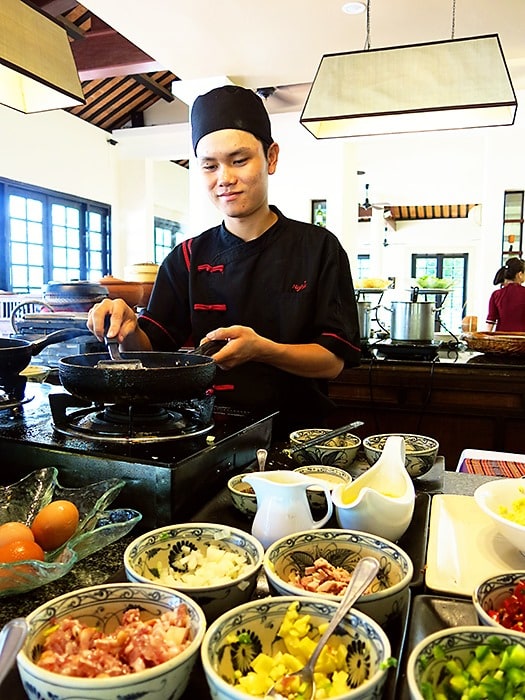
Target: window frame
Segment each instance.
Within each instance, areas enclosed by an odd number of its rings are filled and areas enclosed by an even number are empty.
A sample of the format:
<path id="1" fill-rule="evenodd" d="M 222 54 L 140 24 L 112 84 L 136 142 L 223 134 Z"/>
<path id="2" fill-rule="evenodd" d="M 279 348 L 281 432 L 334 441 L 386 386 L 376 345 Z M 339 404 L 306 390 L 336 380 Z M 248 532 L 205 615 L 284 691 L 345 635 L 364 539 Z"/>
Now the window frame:
<path id="1" fill-rule="evenodd" d="M 79 212 L 79 275 L 81 279 L 89 279 L 92 272 L 89 268 L 90 251 L 88 238 L 89 228 L 88 222 L 90 214 L 95 213 L 102 217 L 101 225 L 101 270 L 92 271 L 98 278 L 111 274 L 111 205 L 65 193 L 0 177 L 0 288 L 9 292 L 13 291 L 12 264 L 10 255 L 11 235 L 9 208 L 9 199 L 11 195 L 40 200 L 43 207 L 42 231 L 43 253 L 43 285 L 52 280 L 53 258 L 52 229 L 52 218 L 51 214 L 53 205 L 76 208 Z M 21 290 L 17 288 L 18 293 L 35 293 L 35 289 Z"/>

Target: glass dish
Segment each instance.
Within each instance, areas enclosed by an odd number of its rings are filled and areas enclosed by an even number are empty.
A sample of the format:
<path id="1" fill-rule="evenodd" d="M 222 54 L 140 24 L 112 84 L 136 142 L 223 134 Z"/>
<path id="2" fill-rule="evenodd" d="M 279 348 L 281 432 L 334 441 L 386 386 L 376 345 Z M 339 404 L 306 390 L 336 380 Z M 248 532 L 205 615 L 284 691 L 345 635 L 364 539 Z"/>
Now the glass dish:
<path id="1" fill-rule="evenodd" d="M 31 473 L 17 482 L 6 486 L 0 486 L 0 524 L 11 521 L 18 521 L 30 525 L 38 511 L 53 500 L 64 499 L 72 502 L 78 507 L 80 519 L 77 531 L 64 545 L 52 552 L 47 552 L 45 561 L 29 561 L 0 564 L 0 597 L 17 594 L 34 589 L 58 579 L 70 571 L 77 562 L 126 535 L 143 516 L 137 510 L 122 508 L 109 511 L 108 507 L 125 485 L 124 480 L 113 478 L 76 488 L 62 487 L 58 482 L 58 470 L 52 466 Z"/>

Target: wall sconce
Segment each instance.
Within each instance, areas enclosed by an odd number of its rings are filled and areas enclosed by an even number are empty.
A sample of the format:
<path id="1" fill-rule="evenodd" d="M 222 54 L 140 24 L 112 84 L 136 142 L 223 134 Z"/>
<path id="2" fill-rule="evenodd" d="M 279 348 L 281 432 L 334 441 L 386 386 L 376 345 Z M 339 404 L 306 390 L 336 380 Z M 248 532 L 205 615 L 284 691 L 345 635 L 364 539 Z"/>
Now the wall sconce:
<path id="1" fill-rule="evenodd" d="M 420 44 L 323 55 L 299 121 L 318 139 L 510 125 L 514 123 L 517 101 L 498 35 L 491 35 Z"/>
<path id="2" fill-rule="evenodd" d="M 1 0 L 0 7 L 0 103 L 25 113 L 36 112 L 65 108 L 85 103 L 81 85 L 66 30 L 51 18 L 26 4 L 21 0 Z"/>

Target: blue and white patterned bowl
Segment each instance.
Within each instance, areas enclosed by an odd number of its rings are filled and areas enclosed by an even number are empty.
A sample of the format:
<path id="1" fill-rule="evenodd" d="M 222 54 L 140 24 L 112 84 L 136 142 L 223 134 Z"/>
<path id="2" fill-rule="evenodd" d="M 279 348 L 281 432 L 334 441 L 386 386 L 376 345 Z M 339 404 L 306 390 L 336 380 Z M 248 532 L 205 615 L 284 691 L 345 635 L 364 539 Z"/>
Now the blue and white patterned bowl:
<path id="1" fill-rule="evenodd" d="M 16 659 L 24 690 L 30 700 L 52 699 L 57 700 L 135 700 L 176 700 L 181 697 L 188 684 L 191 671 L 195 663 L 206 628 L 206 621 L 203 611 L 193 600 L 181 593 L 154 585 L 122 583 L 100 585 L 73 591 L 52 600 L 39 607 L 28 616 L 29 632 L 25 644 Z M 143 619 L 160 616 L 164 612 L 176 609 L 183 602 L 190 613 L 192 642 L 181 654 L 155 667 L 125 675 L 97 678 L 81 678 L 63 675 L 40 668 L 34 661 L 38 656 L 43 637 L 56 620 L 71 617 L 83 620 L 86 624 L 95 625 L 105 632 L 109 632 L 117 626 L 123 613 L 134 606 L 140 608 Z"/>
<path id="2" fill-rule="evenodd" d="M 258 574 L 261 569 L 264 551 L 262 544 L 253 536 L 237 528 L 210 523 L 188 523 L 168 526 L 145 533 L 136 538 L 126 549 L 124 556 L 125 573 L 129 581 L 151 583 L 172 587 L 188 595 L 202 607 L 209 622 L 225 611 L 249 600 L 255 590 Z M 163 572 L 170 571 L 170 561 L 180 550 L 183 544 L 204 554 L 211 543 L 225 550 L 240 554 L 246 559 L 247 565 L 238 577 L 228 582 L 202 587 L 181 583 L 171 584 L 164 581 Z"/>
<path id="3" fill-rule="evenodd" d="M 409 555 L 397 545 L 383 538 L 355 530 L 333 529 L 316 529 L 298 533 L 284 537 L 269 546 L 264 555 L 263 567 L 271 589 L 278 594 L 329 599 L 336 602 L 341 598 L 332 594 L 305 591 L 289 582 L 292 571 L 304 574 L 305 566 L 311 566 L 317 558 L 322 557 L 335 567 L 341 567 L 351 572 L 363 556 L 371 556 L 379 560 L 379 572 L 366 593 L 360 596 L 354 607 L 368 615 L 379 623 L 383 624 L 404 614 L 409 602 L 409 585 L 413 576 L 413 565 Z"/>
<path id="4" fill-rule="evenodd" d="M 391 435 L 398 435 L 404 438 L 405 444 L 405 467 L 412 478 L 420 477 L 432 469 L 438 453 L 439 445 L 438 441 L 433 438 L 425 436 L 413 434 L 395 433 L 388 433 L 369 436 L 363 439 L 363 447 L 366 459 L 370 465 L 373 465 L 380 457 L 387 439 Z"/>
<path id="5" fill-rule="evenodd" d="M 233 686 L 235 671 L 246 672 L 251 662 L 261 651 L 271 655 L 285 647 L 277 632 L 291 603 L 299 603 L 299 615 L 311 615 L 310 622 L 315 626 L 328 622 L 333 618 L 338 604 L 333 601 L 318 598 L 272 597 L 251 601 L 225 613 L 211 624 L 204 638 L 201 649 L 201 659 L 212 697 L 216 700 L 252 700 L 252 696 Z M 380 699 L 388 671 L 382 664 L 390 658 L 391 650 L 388 638 L 380 626 L 374 620 L 353 608 L 345 617 L 335 633 L 347 647 L 346 665 L 352 685 L 346 693 L 334 696 L 338 700 Z M 242 633 L 242 641 L 236 641 L 238 633 Z"/>
<path id="6" fill-rule="evenodd" d="M 517 585 L 521 582 L 525 582 L 525 570 L 514 570 L 489 577 L 478 584 L 474 590 L 472 596 L 472 601 L 476 611 L 478 618 L 480 624 L 504 629 L 505 627 L 491 617 L 488 612 L 492 610 L 499 610 L 503 605 L 504 601 L 512 595 Z M 521 607 L 523 611 L 525 608 L 525 600 Z M 523 631 L 525 634 L 525 624 Z"/>
<path id="7" fill-rule="evenodd" d="M 299 466 L 314 465 L 327 465 L 344 469 L 348 469 L 354 461 L 361 445 L 361 440 L 357 435 L 346 433 L 330 440 L 328 444 L 318 444 L 293 453 L 292 457 Z M 291 447 L 295 448 L 301 444 L 331 431 L 330 429 L 320 428 L 313 428 L 293 431 L 289 436 Z"/>
<path id="8" fill-rule="evenodd" d="M 451 628 L 445 628 L 422 639 L 412 650 L 407 661 L 407 682 L 412 700 L 424 700 L 431 695 L 422 693 L 422 685 L 427 684 L 434 690 L 443 679 L 443 675 L 447 662 L 451 660 L 465 664 L 471 659 L 477 646 L 487 643 L 488 638 L 495 637 L 500 639 L 507 645 L 518 644 L 523 645 L 523 634 L 485 626 L 459 626 Z M 515 698 L 522 697 L 516 694 Z"/>

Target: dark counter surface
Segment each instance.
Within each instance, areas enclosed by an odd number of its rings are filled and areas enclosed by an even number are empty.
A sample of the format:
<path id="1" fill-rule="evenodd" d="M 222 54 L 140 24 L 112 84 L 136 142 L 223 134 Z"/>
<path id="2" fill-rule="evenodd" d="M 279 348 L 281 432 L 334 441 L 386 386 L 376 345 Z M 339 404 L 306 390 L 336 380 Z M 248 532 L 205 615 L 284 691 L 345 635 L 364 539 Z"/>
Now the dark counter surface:
<path id="1" fill-rule="evenodd" d="M 50 584 L 21 595 L 2 598 L 0 602 L 0 625 L 4 625 L 11 618 L 26 615 L 45 601 L 71 590 L 112 581 L 125 581 L 123 566 L 123 556 L 125 549 L 137 534 L 132 533 L 108 546 L 103 550 L 76 564 L 69 574 Z M 416 481 L 417 498 L 412 526 L 398 543 L 413 559 L 415 569 L 412 584 L 412 597 L 423 591 L 423 578 L 431 493 L 453 493 L 472 495 L 476 487 L 491 477 L 444 471 L 444 461 L 439 457 L 435 466 L 429 473 Z M 251 521 L 236 510 L 231 503 L 228 491 L 224 488 L 190 519 L 195 522 L 218 522 L 249 530 Z M 0 696 L 16 700 L 24 700 L 25 696 L 16 669 L 13 669 L 0 687 Z M 183 698 L 197 697 L 201 700 L 210 698 L 202 670 L 198 661 L 188 689 Z M 396 632 L 393 647 L 399 654 L 407 619 Z M 393 675 L 383 695 L 386 700 L 396 698 Z M 262 574 L 256 594 L 262 596 L 268 594 L 267 584 Z M 337 526 L 334 520 L 330 525 Z"/>

